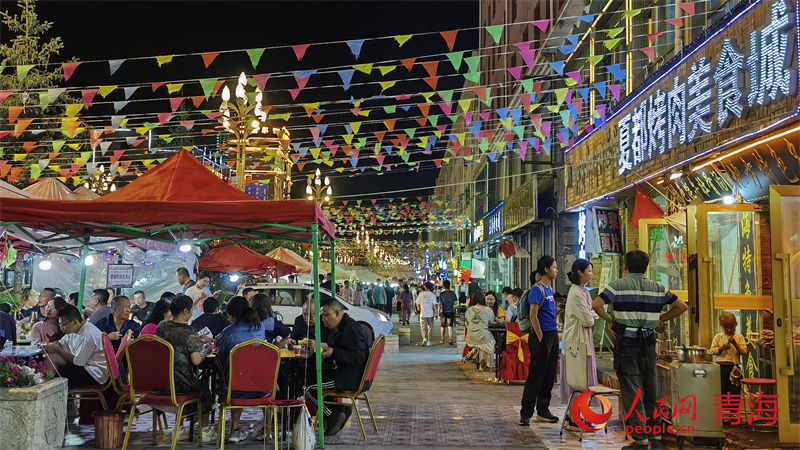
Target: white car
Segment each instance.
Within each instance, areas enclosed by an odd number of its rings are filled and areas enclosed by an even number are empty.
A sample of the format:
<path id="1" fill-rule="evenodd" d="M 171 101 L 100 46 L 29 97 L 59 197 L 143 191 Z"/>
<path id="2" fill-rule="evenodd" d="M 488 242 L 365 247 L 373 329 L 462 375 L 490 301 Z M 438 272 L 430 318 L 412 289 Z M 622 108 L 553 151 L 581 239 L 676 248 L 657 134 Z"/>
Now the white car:
<path id="1" fill-rule="evenodd" d="M 292 326 L 296 317 L 300 316 L 302 312 L 302 303 L 313 294 L 313 286 L 302 284 L 274 283 L 247 286 L 239 291 L 236 295 L 242 295 L 243 289 L 252 288 L 268 296 L 274 312 L 279 315 L 282 322 L 287 325 Z M 352 318 L 370 328 L 376 338 L 381 334 L 389 335 L 393 328 L 393 324 L 385 312 L 372 308 L 353 305 L 337 295 L 337 299 L 343 306 L 346 313 Z M 320 288 L 321 299 L 332 294 L 328 289 Z"/>

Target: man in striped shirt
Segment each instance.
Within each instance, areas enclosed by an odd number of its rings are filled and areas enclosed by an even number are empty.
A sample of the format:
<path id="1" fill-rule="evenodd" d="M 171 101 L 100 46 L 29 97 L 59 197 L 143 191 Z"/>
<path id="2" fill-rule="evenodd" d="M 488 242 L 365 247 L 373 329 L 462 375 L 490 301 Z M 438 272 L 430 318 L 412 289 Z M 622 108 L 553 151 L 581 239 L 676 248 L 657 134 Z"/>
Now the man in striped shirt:
<path id="1" fill-rule="evenodd" d="M 661 426 L 661 417 L 653 418 L 657 399 L 655 337 L 654 330 L 663 331 L 663 323 L 675 318 L 687 310 L 687 305 L 665 287 L 646 278 L 645 274 L 649 263 L 649 256 L 645 252 L 637 250 L 625 254 L 625 277 L 612 281 L 593 302 L 593 310 L 609 324 L 616 339 L 614 350 L 614 365 L 619 379 L 624 410 L 629 413 L 628 423 L 633 429 L 631 435 L 635 442 L 622 449 L 664 449 L 659 432 L 644 433 L 644 426 L 648 425 L 651 431 Z M 604 308 L 605 304 L 613 304 L 615 318 L 610 317 Z M 661 314 L 665 305 L 670 305 L 669 311 Z"/>

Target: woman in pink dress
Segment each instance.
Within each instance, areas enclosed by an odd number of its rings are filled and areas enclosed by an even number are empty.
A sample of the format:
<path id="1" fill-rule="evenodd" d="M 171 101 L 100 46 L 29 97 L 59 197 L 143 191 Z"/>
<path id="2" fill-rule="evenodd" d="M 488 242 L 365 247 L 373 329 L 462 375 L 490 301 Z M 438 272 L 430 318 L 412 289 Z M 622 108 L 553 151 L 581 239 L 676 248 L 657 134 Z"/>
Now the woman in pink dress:
<path id="1" fill-rule="evenodd" d="M 56 307 L 53 300 L 50 300 L 45 307 L 46 318 L 42 321 L 38 322 L 33 326 L 31 334 L 32 340 L 40 344 L 45 344 L 54 342 L 60 339 L 64 335 L 59 326 Z"/>

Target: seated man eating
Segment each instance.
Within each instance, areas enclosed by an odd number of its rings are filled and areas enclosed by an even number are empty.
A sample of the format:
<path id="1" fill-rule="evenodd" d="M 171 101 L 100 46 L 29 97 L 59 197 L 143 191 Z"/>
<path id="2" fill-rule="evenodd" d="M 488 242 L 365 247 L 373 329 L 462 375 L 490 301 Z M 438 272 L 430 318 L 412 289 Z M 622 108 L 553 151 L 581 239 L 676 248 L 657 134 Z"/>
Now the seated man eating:
<path id="1" fill-rule="evenodd" d="M 352 391 L 358 389 L 369 357 L 373 339 L 371 331 L 348 315 L 339 301 L 330 297 L 321 302 L 321 317 L 329 332 L 326 342 L 321 343 L 321 356 L 323 360 L 321 389 L 325 390 Z M 325 436 L 330 436 L 339 432 L 345 424 L 352 410 L 351 406 L 333 406 L 323 405 L 326 428 Z M 307 387 L 306 394 L 307 399 L 316 404 L 317 384 Z M 309 348 L 314 348 L 314 341 L 309 339 L 308 344 Z"/>
<path id="2" fill-rule="evenodd" d="M 48 370 L 68 380 L 68 387 L 72 389 L 97 384 L 104 384 L 108 378 L 108 367 L 102 343 L 102 332 L 94 325 L 87 321 L 83 321 L 81 313 L 75 306 L 67 305 L 57 311 L 61 330 L 66 334 L 58 341 L 41 346 L 48 353 L 45 362 Z"/>

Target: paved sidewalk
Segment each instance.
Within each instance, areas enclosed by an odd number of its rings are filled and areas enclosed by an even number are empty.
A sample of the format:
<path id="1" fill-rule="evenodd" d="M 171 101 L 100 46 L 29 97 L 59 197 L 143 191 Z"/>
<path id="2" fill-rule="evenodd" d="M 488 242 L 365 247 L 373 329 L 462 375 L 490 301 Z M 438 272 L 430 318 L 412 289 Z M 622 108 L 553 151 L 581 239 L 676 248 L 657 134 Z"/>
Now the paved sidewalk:
<path id="1" fill-rule="evenodd" d="M 565 431 L 564 436 L 559 436 L 560 424 L 537 424 L 534 418 L 530 427 L 518 426 L 519 407 L 523 386 L 499 384 L 471 384 L 455 363 L 461 359 L 456 346 L 438 344 L 440 328 L 435 328 L 433 347 L 401 346 L 399 354 L 384 354 L 375 382 L 369 393 L 379 429 L 378 434 L 373 431 L 365 405 L 360 408 L 367 433 L 366 442 L 362 439 L 355 415 L 338 435 L 328 438 L 325 446 L 338 450 L 361 449 L 390 450 L 413 447 L 431 449 L 458 447 L 504 449 L 575 449 L 579 448 L 618 449 L 624 444 L 624 434 L 618 421 L 605 433 L 586 433 L 583 442 L 579 442 L 577 433 Z M 151 449 L 150 431 L 151 416 L 146 415 L 134 421 L 130 449 Z M 70 429 L 84 440 L 82 447 L 93 447 L 93 426 L 72 427 Z M 256 441 L 252 437 L 238 444 L 226 444 L 230 449 L 274 448 L 273 444 Z M 261 412 L 245 409 L 241 424 L 247 428 L 252 423 L 255 430 L 261 421 Z M 555 388 L 551 411 L 560 418 L 564 411 Z M 412 321 L 412 343 L 420 343 L 419 324 Z M 198 445 L 182 441 L 177 448 L 194 448 Z M 216 448 L 210 442 L 204 448 Z M 166 444 L 155 448 L 169 448 Z"/>

